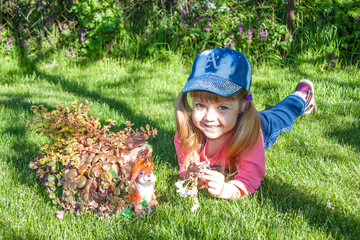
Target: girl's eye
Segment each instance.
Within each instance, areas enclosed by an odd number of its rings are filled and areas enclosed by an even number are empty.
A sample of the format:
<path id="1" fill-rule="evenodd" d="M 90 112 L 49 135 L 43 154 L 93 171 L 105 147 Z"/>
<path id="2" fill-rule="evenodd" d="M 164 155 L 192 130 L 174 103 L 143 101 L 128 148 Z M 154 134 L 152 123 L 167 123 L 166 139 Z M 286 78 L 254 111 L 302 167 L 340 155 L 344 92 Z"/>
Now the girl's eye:
<path id="1" fill-rule="evenodd" d="M 229 108 L 225 106 L 219 106 L 218 108 L 221 110 L 225 110 Z"/>
<path id="2" fill-rule="evenodd" d="M 198 103 L 194 105 L 196 106 L 194 107 L 199 108 L 203 108 L 206 106 L 204 104 Z"/>

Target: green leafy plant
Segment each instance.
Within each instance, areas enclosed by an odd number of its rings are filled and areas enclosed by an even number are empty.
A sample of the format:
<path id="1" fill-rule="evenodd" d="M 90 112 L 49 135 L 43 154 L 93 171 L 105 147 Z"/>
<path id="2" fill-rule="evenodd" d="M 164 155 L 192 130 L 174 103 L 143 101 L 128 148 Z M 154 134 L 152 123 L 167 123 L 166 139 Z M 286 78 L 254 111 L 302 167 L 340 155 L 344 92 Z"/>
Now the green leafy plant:
<path id="1" fill-rule="evenodd" d="M 198 53 L 207 48 L 221 47 L 227 47 L 235 49 L 245 53 L 250 58 L 255 61 L 277 57 L 281 58 L 281 49 L 288 49 L 288 44 L 284 40 L 284 35 L 288 32 L 284 24 L 279 21 L 275 21 L 276 16 L 275 11 L 269 6 L 255 6 L 258 4 L 239 4 L 235 1 L 198 1 L 193 6 L 183 6 L 177 13 L 178 23 L 178 27 L 184 30 L 178 35 L 183 42 L 180 46 L 189 46 L 192 53 L 194 50 Z"/>
<path id="2" fill-rule="evenodd" d="M 116 133 L 110 131 L 111 126 L 115 124 L 112 120 L 108 120 L 108 125 L 101 126 L 100 120 L 88 115 L 91 103 L 84 104 L 73 102 L 71 107 L 65 107 L 59 103 L 51 113 L 43 106 L 33 106 L 32 110 L 35 114 L 32 120 L 26 124 L 32 130 L 38 132 L 49 138 L 50 142 L 41 148 L 42 152 L 28 165 L 32 169 L 36 169 L 41 182 L 45 185 L 54 204 L 60 204 L 64 210 L 57 213 L 60 219 L 65 211 L 74 212 L 80 215 L 94 210 L 102 217 L 111 215 L 119 211 L 123 214 L 128 215 L 133 212 L 134 206 L 131 202 L 129 194 L 134 193 L 136 189 L 135 185 L 130 181 L 131 170 L 135 163 L 141 159 L 153 160 L 151 148 L 146 144 L 148 137 L 156 135 L 157 129 L 150 129 L 149 125 L 136 130 L 131 129 L 133 125 L 128 120 L 124 129 Z M 158 202 L 143 203 L 143 213 L 147 211 Z"/>
<path id="3" fill-rule="evenodd" d="M 14 37 L 11 33 L 11 32 L 6 29 L 5 28 L 0 26 L 0 46 L 2 46 L 2 48 L 0 50 L 2 54 L 7 54 L 5 53 L 11 51 L 14 45 L 15 38 Z"/>
<path id="4" fill-rule="evenodd" d="M 84 55 L 100 55 L 101 56 L 106 55 L 114 41 L 114 36 L 118 34 L 122 35 L 124 31 L 124 24 L 123 9 L 121 5 L 109 0 L 97 1 L 99 0 L 89 0 L 87 1 L 79 1 L 75 2 L 72 8 L 72 12 L 76 15 L 82 24 L 82 28 L 78 37 Z"/>
<path id="5" fill-rule="evenodd" d="M 121 58 L 132 59 L 150 58 L 155 59 L 167 59 L 174 53 L 178 53 L 190 59 L 205 49 L 219 47 L 229 47 L 242 52 L 248 56 L 252 62 L 267 62 L 280 63 L 296 61 L 310 62 L 329 67 L 359 64 L 360 15 L 359 0 L 334 0 L 330 1 L 304 0 L 295 1 L 292 33 L 286 42 L 285 35 L 289 34 L 285 22 L 288 1 L 268 1 L 250 0 L 246 1 L 222 0 L 162 1 L 162 5 L 156 0 L 142 1 L 127 0 L 123 1 L 99 0 L 69 1 L 53 0 L 42 5 L 34 1 L 16 1 L 18 8 L 6 5 L 4 18 L 9 19 L 9 24 L 0 27 L 0 51 L 4 54 L 9 54 L 17 50 L 16 54 L 35 60 L 40 55 L 49 57 L 58 56 L 59 50 L 68 60 L 81 61 L 90 59 L 95 60 L 107 58 L 117 59 Z M 26 14 L 13 18 L 19 7 Z M 332 58 L 332 52 L 339 58 L 335 63 Z"/>

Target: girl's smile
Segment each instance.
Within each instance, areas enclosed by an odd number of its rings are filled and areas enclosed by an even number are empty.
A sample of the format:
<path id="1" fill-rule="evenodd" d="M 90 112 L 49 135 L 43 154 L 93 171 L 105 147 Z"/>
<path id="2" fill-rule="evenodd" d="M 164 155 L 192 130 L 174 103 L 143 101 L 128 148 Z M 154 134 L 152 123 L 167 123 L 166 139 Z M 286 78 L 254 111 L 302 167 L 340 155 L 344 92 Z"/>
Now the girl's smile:
<path id="1" fill-rule="evenodd" d="M 226 139 L 226 134 L 232 130 L 236 124 L 241 108 L 239 101 L 235 100 L 222 101 L 216 103 L 202 102 L 196 99 L 193 100 L 193 105 L 192 120 L 196 127 L 200 129 L 209 140 L 219 140 L 222 138 Z"/>

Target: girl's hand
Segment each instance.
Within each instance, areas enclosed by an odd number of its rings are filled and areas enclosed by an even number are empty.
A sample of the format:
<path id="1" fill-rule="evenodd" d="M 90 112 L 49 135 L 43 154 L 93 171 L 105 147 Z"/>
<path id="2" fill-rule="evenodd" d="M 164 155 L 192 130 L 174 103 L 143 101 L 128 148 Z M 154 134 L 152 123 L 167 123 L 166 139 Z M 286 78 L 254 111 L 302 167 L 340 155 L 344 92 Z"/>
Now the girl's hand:
<path id="1" fill-rule="evenodd" d="M 220 197 L 221 193 L 222 194 L 225 184 L 225 176 L 221 173 L 220 172 L 206 169 L 203 172 L 202 170 L 202 175 L 200 179 L 205 182 L 207 182 L 208 190 L 211 196 L 216 197 Z"/>
<path id="2" fill-rule="evenodd" d="M 187 174 L 186 178 L 192 177 L 196 177 L 199 173 L 200 168 L 199 167 L 199 163 L 195 162 L 191 162 L 188 167 L 187 170 Z"/>
<path id="3" fill-rule="evenodd" d="M 195 178 L 200 175 L 200 163 L 195 162 L 191 162 L 189 166 L 188 166 L 186 178 L 192 177 Z M 201 189 L 205 187 L 205 183 L 207 182 L 203 181 L 199 176 L 198 181 L 198 185 L 200 188 Z"/>

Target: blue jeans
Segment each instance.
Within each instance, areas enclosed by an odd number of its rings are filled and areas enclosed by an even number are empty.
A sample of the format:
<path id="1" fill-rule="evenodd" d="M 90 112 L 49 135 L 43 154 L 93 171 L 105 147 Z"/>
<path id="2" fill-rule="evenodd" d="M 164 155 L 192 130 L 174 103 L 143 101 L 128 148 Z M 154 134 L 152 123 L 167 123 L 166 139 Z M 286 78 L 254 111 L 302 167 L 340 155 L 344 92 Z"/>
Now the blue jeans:
<path id="1" fill-rule="evenodd" d="M 280 133 L 288 131 L 292 128 L 295 120 L 304 113 L 306 101 L 299 96 L 292 94 L 287 96 L 284 100 L 277 104 L 269 110 L 260 111 L 259 113 L 261 121 L 261 127 L 263 134 L 264 142 L 264 146 L 265 150 L 271 147 L 278 137 Z"/>

